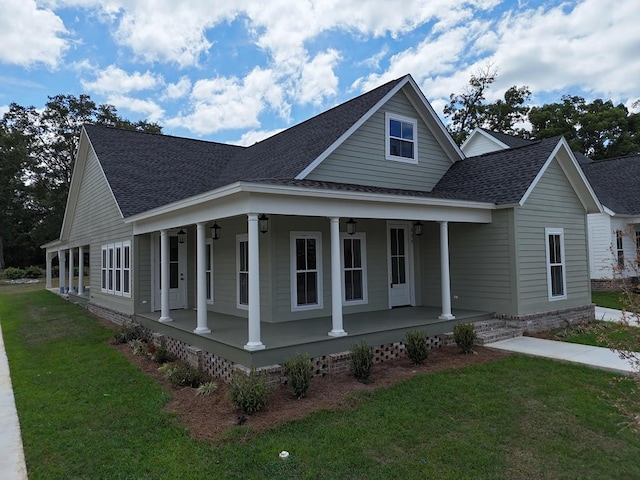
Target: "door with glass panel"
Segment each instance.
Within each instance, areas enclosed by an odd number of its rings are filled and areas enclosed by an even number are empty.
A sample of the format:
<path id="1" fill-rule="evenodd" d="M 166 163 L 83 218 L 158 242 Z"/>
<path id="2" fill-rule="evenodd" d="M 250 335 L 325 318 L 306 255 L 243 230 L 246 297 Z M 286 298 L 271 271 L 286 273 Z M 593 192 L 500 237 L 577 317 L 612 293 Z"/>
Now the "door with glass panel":
<path id="1" fill-rule="evenodd" d="M 187 242 L 180 243 L 179 238 L 176 234 L 168 234 L 169 250 L 169 309 L 182 309 L 187 307 L 186 302 L 187 274 L 186 270 Z M 154 299 L 154 309 L 158 311 L 161 307 L 161 290 L 162 286 L 161 275 L 161 239 L 159 234 L 154 241 L 154 255 L 156 267 L 154 277 L 155 290 Z"/>
<path id="2" fill-rule="evenodd" d="M 389 303 L 391 307 L 410 305 L 411 301 L 410 287 L 409 256 L 409 244 L 408 240 L 409 230 L 408 226 L 403 224 L 389 224 L 388 233 L 388 255 L 389 277 Z"/>

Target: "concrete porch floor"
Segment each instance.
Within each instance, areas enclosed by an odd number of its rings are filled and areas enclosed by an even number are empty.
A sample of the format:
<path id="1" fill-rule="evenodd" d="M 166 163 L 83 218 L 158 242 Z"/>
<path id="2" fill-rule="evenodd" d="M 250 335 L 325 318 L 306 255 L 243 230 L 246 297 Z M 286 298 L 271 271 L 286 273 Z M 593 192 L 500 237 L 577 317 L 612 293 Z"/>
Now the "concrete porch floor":
<path id="1" fill-rule="evenodd" d="M 208 326 L 212 332 L 208 334 L 195 334 L 196 320 L 196 310 L 171 310 L 172 323 L 159 323 L 160 312 L 137 314 L 136 319 L 146 327 L 207 351 L 244 365 L 264 366 L 279 363 L 297 353 L 307 353 L 312 357 L 347 351 L 354 344 L 364 340 L 373 345 L 377 345 L 400 341 L 408 330 L 423 329 L 429 335 L 438 335 L 452 331 L 455 324 L 465 322 L 474 322 L 491 318 L 491 312 L 463 310 L 454 310 L 455 320 L 442 320 L 438 318 L 441 311 L 439 307 L 405 307 L 393 309 L 344 315 L 344 328 L 348 335 L 344 337 L 331 337 L 327 334 L 331 329 L 331 317 L 325 317 L 277 323 L 261 323 L 261 340 L 267 348 L 250 352 L 244 349 L 248 336 L 248 319 L 208 311 Z"/>

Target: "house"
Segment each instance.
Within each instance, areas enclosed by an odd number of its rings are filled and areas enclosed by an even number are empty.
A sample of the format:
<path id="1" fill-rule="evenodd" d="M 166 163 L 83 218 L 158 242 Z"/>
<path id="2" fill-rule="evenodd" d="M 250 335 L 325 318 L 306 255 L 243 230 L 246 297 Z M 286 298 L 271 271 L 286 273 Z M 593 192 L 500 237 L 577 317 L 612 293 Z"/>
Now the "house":
<path id="1" fill-rule="evenodd" d="M 600 212 L 600 206 L 566 142 L 559 137 L 467 159 L 456 145 L 412 77 L 408 74 L 249 147 L 245 147 L 89 125 L 83 127 L 60 239 L 46 245 L 48 286 L 55 257 L 60 265 L 61 291 L 99 315 L 116 320 L 133 318 L 151 331 L 165 335 L 171 348 L 183 355 L 199 355 L 211 373 L 226 378 L 237 365 L 263 367 L 274 366 L 298 352 L 308 352 L 319 372 L 336 370 L 352 344 L 364 340 L 376 347 L 377 360 L 396 355 L 405 332 L 422 328 L 436 346 L 457 322 L 485 320 L 495 316 L 534 329 L 571 320 L 592 318 L 587 250 L 586 214 Z M 64 279 L 79 264 L 90 267 L 89 285 Z"/>
<path id="2" fill-rule="evenodd" d="M 638 252 L 640 248 L 640 191 L 637 186 L 640 175 L 640 155 L 635 155 L 595 161 L 577 152 L 573 152 L 602 206 L 602 212 L 588 214 L 590 275 L 593 290 L 609 289 L 613 278 L 630 278 L 638 276 L 637 264 Z M 466 155 L 474 155 L 508 149 L 530 144 L 533 141 L 479 128 L 472 132 L 461 148 Z"/>

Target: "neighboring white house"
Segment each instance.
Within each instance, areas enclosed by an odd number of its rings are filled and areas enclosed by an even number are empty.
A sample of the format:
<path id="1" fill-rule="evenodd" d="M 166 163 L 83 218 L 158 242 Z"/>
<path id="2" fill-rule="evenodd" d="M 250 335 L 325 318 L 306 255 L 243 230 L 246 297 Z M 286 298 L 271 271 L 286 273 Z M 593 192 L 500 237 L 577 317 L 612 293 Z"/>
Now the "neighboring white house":
<path id="1" fill-rule="evenodd" d="M 626 277 L 638 277 L 638 252 L 640 248 L 640 155 L 635 155 L 595 161 L 577 152 L 573 152 L 603 207 L 603 213 L 592 213 L 588 215 L 588 227 L 590 276 L 593 288 L 601 288 L 602 283 L 612 279 L 616 273 Z M 532 141 L 479 128 L 474 130 L 461 147 L 465 155 L 480 155 L 501 150 L 520 147 L 531 143 Z"/>

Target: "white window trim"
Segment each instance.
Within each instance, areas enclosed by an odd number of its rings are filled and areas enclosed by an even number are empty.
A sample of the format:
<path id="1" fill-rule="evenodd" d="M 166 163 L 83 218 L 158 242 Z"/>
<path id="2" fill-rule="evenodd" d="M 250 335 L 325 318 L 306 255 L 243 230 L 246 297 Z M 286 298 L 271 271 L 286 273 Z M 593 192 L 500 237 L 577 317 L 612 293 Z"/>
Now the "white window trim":
<path id="1" fill-rule="evenodd" d="M 117 296 L 121 296 L 130 298 L 131 294 L 133 279 L 131 269 L 131 241 L 125 241 L 107 244 L 101 246 L 101 292 Z M 124 292 L 124 273 L 126 270 L 129 274 L 129 292 Z M 129 251 L 128 268 L 125 268 L 125 250 L 127 247 Z M 117 257 L 119 251 L 120 253 L 120 268 L 117 267 Z M 120 282 L 120 290 L 116 289 L 117 281 L 116 277 L 118 277 Z M 111 274 L 112 283 L 111 288 L 109 288 L 109 274 Z M 102 277 L 104 271 L 105 284 L 102 286 Z M 113 263 L 110 264 L 110 258 Z"/>
<path id="2" fill-rule="evenodd" d="M 626 269 L 625 262 L 624 239 L 625 233 L 621 230 L 616 230 L 614 235 L 615 239 L 616 251 L 616 255 L 615 260 L 618 267 L 624 271 Z"/>
<path id="3" fill-rule="evenodd" d="M 407 117 L 393 113 L 385 112 L 385 158 L 388 160 L 396 161 L 405 163 L 416 164 L 418 163 L 418 123 L 416 119 Z M 395 120 L 413 124 L 414 134 L 413 145 L 414 143 L 414 158 L 408 158 L 400 156 L 390 155 L 390 120 Z"/>
<path id="4" fill-rule="evenodd" d="M 366 245 L 366 234 L 363 232 L 359 232 L 352 235 L 343 232 L 340 236 L 340 241 L 341 271 L 342 292 L 343 292 L 342 302 L 343 306 L 368 304 L 367 262 Z M 363 278 L 363 282 L 362 286 L 363 290 L 363 298 L 358 300 L 346 300 L 345 275 L 344 252 L 344 239 L 351 239 L 353 238 L 358 238 L 361 242 L 361 267 Z"/>
<path id="5" fill-rule="evenodd" d="M 567 277 L 564 242 L 564 228 L 545 228 L 545 241 L 546 263 L 547 276 L 548 296 L 549 301 L 553 301 L 567 299 L 566 275 Z M 561 263 L 556 265 L 561 265 L 562 267 L 563 295 L 552 295 L 552 280 L 549 244 L 549 237 L 552 235 L 560 235 Z"/>
<path id="6" fill-rule="evenodd" d="M 292 231 L 290 234 L 290 264 L 291 280 L 290 287 L 291 311 L 301 311 L 323 309 L 323 295 L 322 242 L 322 236 L 321 232 L 298 232 Z M 300 238 L 312 238 L 316 240 L 316 252 L 317 290 L 317 295 L 318 303 L 310 305 L 297 305 L 297 301 L 296 294 L 297 290 L 296 249 L 296 239 Z"/>
<path id="7" fill-rule="evenodd" d="M 207 292 L 207 294 L 210 293 L 210 299 L 207 299 L 207 304 L 212 305 L 214 304 L 214 296 L 215 292 L 214 283 L 214 269 L 213 246 L 213 239 L 209 238 L 206 241 L 206 248 L 210 257 L 210 265 L 211 269 L 208 273 L 209 277 L 209 283 L 211 290 L 210 292 Z M 205 264 L 205 273 L 207 273 L 206 268 Z"/>
<path id="8" fill-rule="evenodd" d="M 236 308 L 243 310 L 248 310 L 249 307 L 248 304 L 241 304 L 240 301 L 240 242 L 247 242 L 247 248 L 248 246 L 248 234 L 240 234 L 236 236 L 236 299 Z M 248 267 L 248 261 L 247 263 L 247 269 Z"/>

